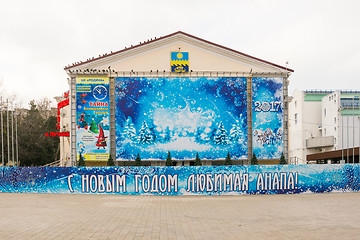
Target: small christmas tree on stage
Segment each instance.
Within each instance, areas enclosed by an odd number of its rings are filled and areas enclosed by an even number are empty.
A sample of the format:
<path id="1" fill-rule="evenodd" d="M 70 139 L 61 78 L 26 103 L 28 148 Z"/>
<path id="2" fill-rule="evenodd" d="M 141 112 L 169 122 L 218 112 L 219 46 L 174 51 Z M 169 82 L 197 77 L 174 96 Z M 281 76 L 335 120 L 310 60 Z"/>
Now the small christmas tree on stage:
<path id="1" fill-rule="evenodd" d="M 255 154 L 253 154 L 251 161 L 251 165 L 258 165 L 258 160 Z"/>
<path id="2" fill-rule="evenodd" d="M 230 158 L 230 154 L 228 151 L 227 157 L 225 159 L 224 165 L 232 165 L 231 156 Z"/>
<path id="3" fill-rule="evenodd" d="M 201 166 L 202 165 L 201 160 L 199 157 L 199 155 L 200 154 L 196 153 L 196 158 L 195 159 L 194 166 Z"/>
<path id="4" fill-rule="evenodd" d="M 136 158 L 135 161 L 135 166 L 141 166 L 142 164 L 142 163 L 139 153 L 138 153 Z"/>
<path id="5" fill-rule="evenodd" d="M 283 165 L 287 164 L 287 162 L 283 153 L 281 155 L 279 164 Z"/>
<path id="6" fill-rule="evenodd" d="M 169 150 L 166 160 L 166 166 L 173 166 L 173 163 L 172 158 Z"/>
<path id="7" fill-rule="evenodd" d="M 115 164 L 110 154 L 108 161 L 107 162 L 107 166 L 115 166 Z"/>
<path id="8" fill-rule="evenodd" d="M 84 167 L 85 166 L 85 162 L 83 158 L 81 152 L 79 156 L 78 166 L 80 167 Z"/>

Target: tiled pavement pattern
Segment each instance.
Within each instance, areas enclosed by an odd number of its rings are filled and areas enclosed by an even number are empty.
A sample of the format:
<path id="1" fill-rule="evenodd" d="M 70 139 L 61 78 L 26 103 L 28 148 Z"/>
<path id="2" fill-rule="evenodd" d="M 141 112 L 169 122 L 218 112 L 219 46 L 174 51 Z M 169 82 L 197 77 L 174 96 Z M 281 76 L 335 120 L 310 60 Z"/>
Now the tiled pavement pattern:
<path id="1" fill-rule="evenodd" d="M 102 195 L 36 194 L 14 194 L 0 193 L 0 239 L 148 239 L 318 239 L 360 239 L 360 193 L 312 194 L 288 195 L 225 196 L 124 196 Z"/>

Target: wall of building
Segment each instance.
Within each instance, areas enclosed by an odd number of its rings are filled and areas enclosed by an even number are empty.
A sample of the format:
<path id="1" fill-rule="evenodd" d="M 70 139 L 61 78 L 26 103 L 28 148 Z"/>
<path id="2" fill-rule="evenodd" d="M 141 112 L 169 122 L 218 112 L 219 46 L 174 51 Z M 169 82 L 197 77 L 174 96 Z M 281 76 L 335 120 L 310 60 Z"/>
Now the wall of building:
<path id="1" fill-rule="evenodd" d="M 306 148 L 306 139 L 320 137 L 322 132 L 318 129 L 322 122 L 320 113 L 321 111 L 321 102 L 316 97 L 315 99 L 311 97 L 305 98 L 305 92 L 301 90 L 295 90 L 293 94 L 292 99 L 289 104 L 289 158 L 291 163 L 298 164 L 306 164 L 306 155 L 317 151 Z"/>
<path id="2" fill-rule="evenodd" d="M 305 159 L 307 155 L 317 153 L 349 148 L 358 147 L 360 135 L 359 128 L 359 112 L 358 107 L 353 110 L 351 107 L 344 108 L 341 99 L 347 98 L 351 99 L 359 94 L 355 91 L 352 93 L 344 93 L 340 91 L 328 91 L 308 92 L 299 90 L 295 90 L 289 105 L 290 118 L 289 119 L 289 139 L 290 137 L 289 149 L 290 159 L 297 164 L 306 163 Z M 313 140 L 311 147 L 307 147 L 306 140 Z M 314 143 L 318 143 L 320 147 L 313 147 Z M 295 117 L 297 113 L 297 124 Z"/>
<path id="3" fill-rule="evenodd" d="M 59 145 L 60 149 L 60 166 L 64 167 L 67 166 L 71 166 L 71 160 L 70 162 L 71 157 L 70 138 L 71 137 L 66 137 L 62 136 L 58 138 L 60 139 L 60 141 Z M 60 115 L 57 117 L 60 117 L 59 126 L 58 132 L 70 132 L 70 121 L 71 115 L 70 104 L 59 109 L 58 108 Z M 58 103 L 63 101 L 67 99 L 63 96 L 57 96 L 55 98 Z"/>
<path id="4" fill-rule="evenodd" d="M 71 166 L 70 157 L 71 157 L 70 150 L 70 137 L 60 137 L 60 165 L 63 166 Z M 60 122 L 60 131 L 63 132 L 69 132 L 70 130 L 70 105 L 69 105 L 65 107 L 63 107 L 60 111 L 60 117 L 61 115 Z"/>
<path id="5" fill-rule="evenodd" d="M 341 146 L 341 142 L 339 142 L 339 123 L 341 122 L 340 109 L 340 90 L 335 92 L 327 95 L 322 98 L 322 107 L 321 111 L 322 119 L 321 132 L 323 137 L 329 136 L 333 136 L 334 138 L 334 144 L 333 146 L 326 149 L 327 151 L 336 150 Z"/>
<path id="6" fill-rule="evenodd" d="M 114 91 L 111 95 L 110 100 L 110 121 L 111 125 L 114 129 L 111 129 L 111 155 L 115 157 L 115 119 L 114 114 L 115 110 L 115 79 L 120 78 L 149 78 L 196 77 L 206 77 L 212 80 L 215 77 L 241 77 L 251 83 L 252 78 L 259 77 L 279 78 L 284 82 L 284 86 L 288 84 L 287 79 L 292 71 L 285 68 L 235 51 L 188 35 L 179 33 L 179 34 L 143 43 L 104 57 L 101 57 L 67 68 L 67 70 L 72 82 L 71 86 L 72 118 L 71 138 L 72 160 L 74 163 L 76 148 L 75 144 L 76 142 L 76 120 L 74 117 L 76 114 L 76 108 L 74 104 L 76 100 L 76 77 L 90 77 L 98 75 L 105 76 L 110 78 L 110 92 Z M 170 72 L 170 62 L 171 64 L 170 53 L 179 52 L 189 52 L 189 72 L 180 74 Z M 287 92 L 284 87 L 284 94 L 283 98 L 284 110 L 284 117 L 287 113 Z M 287 140 L 287 121 L 283 121 L 285 126 L 283 130 L 284 141 Z M 251 144 L 252 129 L 248 130 L 248 140 Z M 282 149 L 286 156 L 287 146 Z M 249 96 L 247 100 L 251 102 L 251 96 Z M 249 153 L 252 153 L 252 143 L 250 150 Z M 251 92 L 251 88 L 246 90 Z M 250 107 L 247 114 L 249 115 Z"/>

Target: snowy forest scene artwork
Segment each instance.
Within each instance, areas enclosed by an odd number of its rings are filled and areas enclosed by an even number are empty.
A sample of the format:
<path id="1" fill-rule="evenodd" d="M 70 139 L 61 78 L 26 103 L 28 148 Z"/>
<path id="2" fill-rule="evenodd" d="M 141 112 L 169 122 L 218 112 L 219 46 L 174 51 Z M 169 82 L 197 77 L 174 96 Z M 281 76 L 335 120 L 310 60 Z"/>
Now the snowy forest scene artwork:
<path id="1" fill-rule="evenodd" d="M 122 78 L 115 78 L 115 92 L 116 108 L 115 112 L 116 130 L 116 160 L 133 160 L 139 153 L 142 159 L 165 159 L 169 150 L 173 159 L 194 159 L 198 152 L 201 159 L 224 159 L 229 151 L 232 159 L 245 159 L 247 152 L 247 125 L 246 102 L 246 78 L 236 77 L 180 77 L 134 78 L 128 77 Z"/>
<path id="2" fill-rule="evenodd" d="M 165 160 L 169 150 L 173 159 L 194 159 L 198 152 L 201 159 L 224 159 L 229 151 L 231 159 L 247 159 L 247 108 L 246 77 L 161 77 L 151 78 L 133 77 L 115 78 L 115 92 L 116 108 L 115 112 L 116 130 L 116 160 L 133 160 L 139 153 L 142 159 L 152 159 Z M 281 78 L 253 78 L 252 82 L 253 142 L 253 151 L 259 159 L 270 159 L 279 158 L 283 150 L 283 91 Z"/>

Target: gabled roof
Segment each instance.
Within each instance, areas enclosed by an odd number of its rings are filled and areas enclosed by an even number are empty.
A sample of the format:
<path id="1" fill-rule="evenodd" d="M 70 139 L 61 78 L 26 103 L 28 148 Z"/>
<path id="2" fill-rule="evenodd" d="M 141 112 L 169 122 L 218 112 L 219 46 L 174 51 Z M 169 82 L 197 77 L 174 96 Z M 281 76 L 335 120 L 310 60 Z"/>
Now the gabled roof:
<path id="1" fill-rule="evenodd" d="M 240 55 L 253 60 L 267 64 L 280 69 L 285 70 L 289 72 L 294 72 L 294 70 L 263 60 L 259 58 L 254 57 L 232 49 L 203 39 L 189 34 L 181 31 L 179 31 L 162 37 L 149 40 L 144 42 L 137 45 L 131 45 L 131 47 L 127 48 L 114 52 L 108 53 L 110 54 L 105 54 L 95 58 L 87 59 L 86 61 L 82 62 L 77 62 L 71 65 L 66 66 L 63 70 L 68 70 L 73 68 L 75 67 L 79 67 L 85 64 L 93 62 L 98 60 L 107 58 L 114 55 L 135 49 L 147 45 L 169 38 L 173 37 L 177 35 L 183 35 L 185 36 L 212 46 L 220 48 L 224 50 L 232 52 L 232 53 Z"/>

